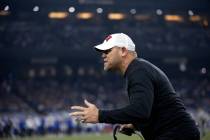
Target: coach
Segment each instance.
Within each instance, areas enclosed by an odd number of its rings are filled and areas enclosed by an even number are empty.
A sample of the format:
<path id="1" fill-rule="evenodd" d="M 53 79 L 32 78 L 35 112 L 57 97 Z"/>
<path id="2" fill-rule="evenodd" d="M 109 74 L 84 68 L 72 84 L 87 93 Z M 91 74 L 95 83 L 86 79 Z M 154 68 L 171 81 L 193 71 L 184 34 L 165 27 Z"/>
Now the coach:
<path id="1" fill-rule="evenodd" d="M 200 140 L 200 135 L 198 129 L 194 121 L 191 117 L 187 112 L 181 100 L 176 93 L 172 85 L 166 75 L 157 67 L 151 63 L 141 58 L 137 58 L 137 54 L 135 50 L 135 45 L 129 36 L 125 34 L 121 33 L 115 33 L 107 37 L 102 44 L 95 46 L 96 50 L 102 53 L 102 57 L 104 61 L 104 70 L 108 71 L 109 70 L 116 71 L 122 74 L 127 82 L 127 91 L 129 99 L 129 105 L 126 106 L 120 109 L 110 110 L 102 110 L 98 109 L 95 105 L 85 100 L 85 104 L 88 106 L 72 106 L 71 108 L 76 110 L 69 114 L 72 116 L 79 116 L 82 122 L 87 123 L 103 123 L 122 124 L 120 129 L 127 128 L 134 129 L 140 131 L 146 140 Z"/>

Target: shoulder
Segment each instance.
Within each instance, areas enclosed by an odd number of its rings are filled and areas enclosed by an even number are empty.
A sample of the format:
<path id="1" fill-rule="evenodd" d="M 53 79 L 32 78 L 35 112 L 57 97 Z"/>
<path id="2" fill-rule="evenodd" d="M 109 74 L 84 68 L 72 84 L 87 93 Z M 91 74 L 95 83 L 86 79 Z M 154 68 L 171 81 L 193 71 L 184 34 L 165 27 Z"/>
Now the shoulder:
<path id="1" fill-rule="evenodd" d="M 152 79 L 152 74 L 150 69 L 151 69 L 149 65 L 151 65 L 148 62 L 142 59 L 138 59 L 134 60 L 134 61 L 131 68 L 130 68 L 128 73 L 127 76 L 128 80 L 131 81 L 137 81 L 135 80 L 140 81 L 145 80 Z"/>
<path id="2" fill-rule="evenodd" d="M 159 68 L 155 66 L 155 65 L 148 61 L 142 58 L 138 58 L 134 60 L 131 65 L 130 72 L 131 73 L 139 72 L 142 73 L 152 73 L 156 71 L 158 68 L 159 70 Z"/>
<path id="3" fill-rule="evenodd" d="M 134 60 L 131 65 L 128 71 L 127 76 L 128 80 L 132 80 L 136 79 L 141 80 L 139 79 L 145 80 L 145 79 L 154 81 L 157 80 L 160 75 L 164 75 L 163 71 L 161 70 L 156 66 L 150 62 L 146 60 L 141 58 L 138 58 Z"/>

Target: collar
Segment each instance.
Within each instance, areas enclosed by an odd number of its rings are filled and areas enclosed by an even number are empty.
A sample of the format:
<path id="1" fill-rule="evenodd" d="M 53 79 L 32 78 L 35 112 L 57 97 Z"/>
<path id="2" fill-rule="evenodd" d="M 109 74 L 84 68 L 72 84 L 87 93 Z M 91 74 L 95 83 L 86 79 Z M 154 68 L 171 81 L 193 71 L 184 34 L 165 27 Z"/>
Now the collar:
<path id="1" fill-rule="evenodd" d="M 133 70 L 135 68 L 138 61 L 138 58 L 136 58 L 132 60 L 128 66 L 124 74 L 124 77 L 127 77 Z"/>

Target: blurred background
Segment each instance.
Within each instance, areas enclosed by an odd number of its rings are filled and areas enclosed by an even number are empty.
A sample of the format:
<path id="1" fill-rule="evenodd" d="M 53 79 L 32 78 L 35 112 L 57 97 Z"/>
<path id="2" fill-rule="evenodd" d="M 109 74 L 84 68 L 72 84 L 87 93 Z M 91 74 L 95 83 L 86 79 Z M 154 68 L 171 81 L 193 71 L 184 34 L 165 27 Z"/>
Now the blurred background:
<path id="1" fill-rule="evenodd" d="M 112 33 L 122 32 L 127 34 L 132 38 L 136 45 L 138 56 L 146 59 L 158 66 L 168 75 L 176 91 L 182 98 L 188 110 L 198 123 L 203 137 L 209 131 L 210 127 L 210 30 L 209 21 L 210 23 L 210 2 L 207 0 L 184 0 L 180 1 L 174 0 L 62 0 L 1 0 L 0 3 L 0 138 L 23 138 L 27 136 L 66 135 L 92 134 L 111 133 L 113 126 L 106 124 L 84 125 L 69 117 L 70 105 L 84 105 L 83 100 L 86 99 L 103 109 L 113 109 L 125 106 L 128 102 L 123 77 L 113 73 L 108 73 L 103 71 L 103 65 L 100 54 L 96 53 L 92 46 L 102 43 L 106 36 Z"/>

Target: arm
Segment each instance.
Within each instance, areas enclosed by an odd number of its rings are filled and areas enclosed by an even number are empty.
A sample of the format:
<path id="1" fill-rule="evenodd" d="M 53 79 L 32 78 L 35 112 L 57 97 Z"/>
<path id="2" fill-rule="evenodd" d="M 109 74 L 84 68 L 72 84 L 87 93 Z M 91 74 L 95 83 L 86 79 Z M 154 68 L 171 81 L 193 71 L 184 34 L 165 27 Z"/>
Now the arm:
<path id="1" fill-rule="evenodd" d="M 146 72 L 142 71 L 138 72 L 139 73 L 136 72 L 132 75 L 131 75 L 129 83 L 128 91 L 129 89 L 130 104 L 127 106 L 123 108 L 114 110 L 99 110 L 94 104 L 90 103 L 85 100 L 85 105 L 86 103 L 87 107 L 77 106 L 72 106 L 71 109 L 75 109 L 79 111 L 77 111 L 70 113 L 70 116 L 80 116 L 80 120 L 83 122 L 88 123 L 99 123 L 97 122 L 104 123 L 115 123 L 126 124 L 140 122 L 145 121 L 150 117 L 150 113 L 151 113 L 154 95 L 154 89 L 151 78 L 150 79 Z"/>
<path id="2" fill-rule="evenodd" d="M 133 73 L 132 74 L 129 78 L 128 92 L 130 99 L 130 104 L 127 106 L 123 108 L 114 110 L 99 110 L 99 122 L 108 123 L 120 123 L 122 124 L 139 122 L 144 121 L 146 121 L 150 116 L 151 111 L 154 98 L 154 87 L 152 81 L 152 80 L 146 71 L 139 69 Z"/>

